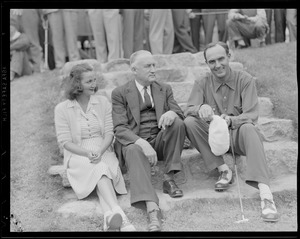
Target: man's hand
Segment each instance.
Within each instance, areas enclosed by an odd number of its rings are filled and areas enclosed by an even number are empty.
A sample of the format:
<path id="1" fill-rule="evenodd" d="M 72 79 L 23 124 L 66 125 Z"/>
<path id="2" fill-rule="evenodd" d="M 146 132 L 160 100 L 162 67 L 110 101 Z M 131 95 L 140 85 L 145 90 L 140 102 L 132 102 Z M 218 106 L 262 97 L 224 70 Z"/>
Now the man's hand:
<path id="1" fill-rule="evenodd" d="M 141 138 L 134 143 L 138 145 L 142 148 L 142 149 L 144 153 L 148 158 L 149 162 L 151 166 L 155 166 L 157 162 L 157 156 L 156 152 L 150 144 L 145 140 Z"/>
<path id="2" fill-rule="evenodd" d="M 225 114 L 222 114 L 220 117 L 225 120 L 228 126 L 229 127 L 231 123 L 231 120 L 229 116 Z"/>
<path id="3" fill-rule="evenodd" d="M 173 111 L 168 111 L 162 115 L 160 119 L 158 124 L 158 128 L 162 128 L 164 131 L 166 128 L 166 126 L 168 126 L 172 125 L 176 117 L 178 117 L 178 115 Z"/>
<path id="4" fill-rule="evenodd" d="M 200 108 L 198 112 L 199 117 L 202 119 L 206 121 L 210 121 L 214 118 L 212 117 L 214 114 L 213 110 L 211 106 L 206 104 L 203 104 Z"/>

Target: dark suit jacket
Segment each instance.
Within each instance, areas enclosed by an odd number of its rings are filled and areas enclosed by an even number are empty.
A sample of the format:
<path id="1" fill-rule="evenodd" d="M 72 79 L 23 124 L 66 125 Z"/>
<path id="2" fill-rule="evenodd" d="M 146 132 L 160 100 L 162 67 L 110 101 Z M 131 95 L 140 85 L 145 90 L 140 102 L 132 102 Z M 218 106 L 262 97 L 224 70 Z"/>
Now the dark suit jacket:
<path id="1" fill-rule="evenodd" d="M 125 169 L 125 162 L 122 155 L 122 146 L 127 146 L 134 143 L 138 138 L 139 140 L 140 113 L 139 99 L 138 95 L 139 93 L 134 80 L 132 80 L 125 84 L 114 89 L 112 93 L 112 116 L 114 128 L 115 139 L 115 151 L 119 160 L 121 169 L 124 173 Z M 156 112 L 157 122 L 159 122 L 160 117 L 166 112 L 170 110 L 174 111 L 181 119 L 184 119 L 184 115 L 181 109 L 177 103 L 174 99 L 172 90 L 171 86 L 166 84 L 157 82 L 156 81 L 152 83 L 152 94 L 154 102 Z"/>

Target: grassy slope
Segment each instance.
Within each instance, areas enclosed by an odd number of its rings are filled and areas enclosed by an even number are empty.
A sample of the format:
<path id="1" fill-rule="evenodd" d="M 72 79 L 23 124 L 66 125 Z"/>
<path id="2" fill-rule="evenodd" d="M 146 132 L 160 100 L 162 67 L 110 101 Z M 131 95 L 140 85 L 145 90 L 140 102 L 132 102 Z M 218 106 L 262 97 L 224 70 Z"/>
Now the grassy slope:
<path id="1" fill-rule="evenodd" d="M 280 43 L 268 46 L 264 48 L 253 48 L 240 50 L 235 52 L 235 61 L 243 63 L 249 73 L 250 73 L 258 78 L 257 85 L 258 95 L 264 97 L 269 97 L 274 105 L 274 115 L 279 118 L 292 119 L 295 127 L 295 132 L 294 139 L 298 141 L 298 94 L 296 64 L 296 42 L 291 43 Z"/>
<path id="2" fill-rule="evenodd" d="M 61 101 L 59 80 L 53 71 L 45 74 L 32 77 L 24 77 L 11 83 L 11 212 L 20 220 L 25 231 L 97 231 L 103 220 L 95 215 L 87 218 L 70 217 L 67 219 L 57 216 L 56 211 L 61 205 L 71 199 L 65 197 L 67 190 L 72 190 L 62 188 L 60 177 L 48 176 L 47 171 L 51 164 L 61 163 L 58 153 L 54 130 L 53 115 L 54 106 Z M 245 211 L 251 222 L 246 225 L 236 225 L 230 222 L 240 219 L 238 200 L 221 200 L 188 200 L 181 205 L 165 213 L 167 217 L 164 226 L 165 230 L 186 230 L 191 231 L 196 230 L 213 231 L 218 230 L 225 231 L 236 230 L 240 231 L 249 230 L 265 230 L 269 231 L 284 230 L 295 230 L 297 224 L 296 219 L 296 192 L 287 192 L 290 201 L 286 202 L 286 196 L 276 195 L 278 207 L 282 214 L 282 220 L 277 224 L 264 224 L 259 219 L 258 200 L 245 200 Z M 254 53 L 247 49 L 236 54 L 236 58 L 242 62 L 259 77 L 267 69 L 271 69 L 274 65 L 279 66 L 272 59 L 281 59 L 283 55 L 287 62 L 293 62 L 293 46 L 284 45 L 280 46 L 273 46 L 265 49 L 265 59 L 263 69 L 254 71 L 256 62 L 254 56 L 263 50 L 253 49 Z M 144 212 L 131 208 L 126 210 L 130 212 L 129 217 L 139 230 L 145 230 L 147 224 Z M 259 88 L 260 96 L 275 95 L 282 84 L 276 83 L 278 87 L 272 92 L 268 86 L 263 90 Z M 287 80 L 285 70 L 289 71 L 294 68 L 290 66 L 283 66 L 279 72 L 270 74 L 269 79 L 282 75 Z M 228 206 L 231 211 L 221 215 L 219 211 Z M 293 95 L 297 88 L 290 86 L 289 95 Z M 278 50 L 280 54 L 272 57 L 267 55 Z M 243 60 L 243 54 L 247 54 L 247 60 Z M 290 84 L 284 82 L 284 88 Z M 289 76 L 290 79 L 294 80 L 293 76 Z M 231 219 L 227 223 L 225 219 Z"/>

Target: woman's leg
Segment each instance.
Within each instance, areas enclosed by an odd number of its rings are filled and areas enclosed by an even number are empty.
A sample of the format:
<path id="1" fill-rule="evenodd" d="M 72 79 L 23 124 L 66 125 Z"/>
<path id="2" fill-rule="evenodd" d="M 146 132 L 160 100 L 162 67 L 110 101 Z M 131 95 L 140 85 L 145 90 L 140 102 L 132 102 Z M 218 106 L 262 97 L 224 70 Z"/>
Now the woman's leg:
<path id="1" fill-rule="evenodd" d="M 114 207 L 118 206 L 118 202 L 117 199 L 116 194 L 113 187 L 112 182 L 107 176 L 102 176 L 98 183 L 97 184 L 97 193 L 99 197 L 101 196 L 102 197 L 104 201 L 110 209 L 111 211 Z"/>

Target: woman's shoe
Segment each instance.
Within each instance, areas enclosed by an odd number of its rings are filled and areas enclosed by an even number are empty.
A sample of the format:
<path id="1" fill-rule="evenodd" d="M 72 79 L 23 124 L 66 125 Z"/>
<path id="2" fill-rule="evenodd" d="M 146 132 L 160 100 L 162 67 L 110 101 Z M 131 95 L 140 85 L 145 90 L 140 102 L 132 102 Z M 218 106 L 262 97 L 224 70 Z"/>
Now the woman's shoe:
<path id="1" fill-rule="evenodd" d="M 112 214 L 105 218 L 104 227 L 103 231 L 120 231 L 120 229 L 122 225 L 123 220 L 121 214 L 117 212 L 116 213 L 112 213 Z"/>
<path id="2" fill-rule="evenodd" d="M 133 226 L 127 217 L 126 217 L 122 219 L 124 220 L 123 221 L 121 226 L 120 231 L 136 231 L 135 227 Z"/>

